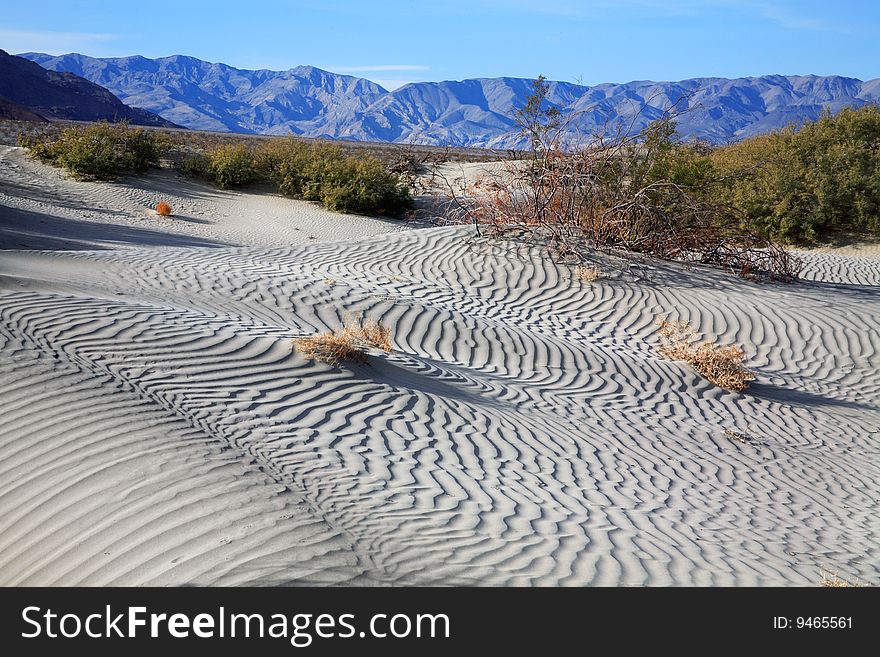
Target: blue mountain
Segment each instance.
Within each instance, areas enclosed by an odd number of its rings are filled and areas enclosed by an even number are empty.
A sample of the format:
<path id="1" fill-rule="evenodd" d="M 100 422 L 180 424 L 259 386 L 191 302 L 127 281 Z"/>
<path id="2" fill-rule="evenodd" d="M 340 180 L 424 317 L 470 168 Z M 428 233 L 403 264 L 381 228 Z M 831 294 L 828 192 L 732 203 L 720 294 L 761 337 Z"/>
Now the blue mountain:
<path id="1" fill-rule="evenodd" d="M 56 56 L 24 52 L 23 56 L 50 70 L 73 73 L 108 89 L 125 103 L 149 110 L 168 120 L 193 129 L 270 134 L 445 145 L 511 148 L 524 145 L 512 115 L 531 93 L 531 80 L 519 78 L 501 78 L 412 83 L 390 92 L 365 79 L 333 73 L 305 65 L 285 71 L 245 70 L 180 55 L 155 59 L 138 56 L 99 59 L 77 54 Z M 591 135 L 607 126 L 626 125 L 638 129 L 676 104 L 688 110 L 677 120 L 680 135 L 724 143 L 818 117 L 824 108 L 834 112 L 844 107 L 880 102 L 880 79 L 866 81 L 838 76 L 766 76 L 733 79 L 698 78 L 675 82 L 634 81 L 622 84 L 579 85 L 565 82 L 550 82 L 549 101 L 566 115 L 573 114 L 572 130 Z"/>

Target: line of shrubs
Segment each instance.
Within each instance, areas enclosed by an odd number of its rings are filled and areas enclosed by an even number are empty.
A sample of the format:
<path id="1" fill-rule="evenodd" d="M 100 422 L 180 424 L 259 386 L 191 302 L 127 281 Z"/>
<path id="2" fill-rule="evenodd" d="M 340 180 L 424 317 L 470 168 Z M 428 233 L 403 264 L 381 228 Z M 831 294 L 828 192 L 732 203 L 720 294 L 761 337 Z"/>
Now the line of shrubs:
<path id="1" fill-rule="evenodd" d="M 695 198 L 718 207 L 725 206 L 736 212 L 743 227 L 767 238 L 792 243 L 814 242 L 849 233 L 880 235 L 880 107 L 870 104 L 858 109 L 844 109 L 833 116 L 827 111 L 818 120 L 719 148 L 676 142 L 672 123 L 660 122 L 646 130 L 645 146 L 621 156 L 603 171 L 612 178 L 605 187 L 646 190 L 638 202 L 648 204 L 654 212 L 673 216 L 678 208 L 670 205 L 668 184 L 687 191 L 688 204 Z M 346 156 L 338 146 L 280 138 L 251 147 L 243 144 L 222 144 L 183 159 L 181 170 L 227 189 L 267 181 L 285 196 L 323 203 L 329 209 L 344 212 L 401 216 L 413 206 L 409 188 L 377 158 Z M 106 122 L 65 128 L 55 137 L 19 137 L 37 159 L 63 167 L 80 179 L 110 180 L 127 173 L 141 174 L 158 163 L 171 146 L 169 139 L 159 132 Z M 620 168 L 621 157 L 627 160 Z"/>
<path id="2" fill-rule="evenodd" d="M 745 227 L 763 236 L 788 243 L 813 243 L 848 234 L 880 236 L 880 108 L 876 105 L 867 105 L 857 109 L 846 108 L 834 115 L 826 111 L 815 121 L 809 121 L 798 127 L 792 125 L 772 133 L 753 137 L 731 145 L 714 148 L 690 144 L 677 144 L 669 150 L 655 176 L 686 186 L 708 200 L 728 206 L 737 211 Z"/>
<path id="3" fill-rule="evenodd" d="M 381 161 L 372 157 L 356 157 L 345 155 L 339 147 L 324 143 L 309 143 L 287 138 L 270 140 L 252 148 L 242 144 L 226 144 L 217 146 L 204 153 L 189 156 L 180 163 L 181 170 L 186 174 L 209 181 L 222 188 L 234 188 L 258 182 L 269 182 L 283 195 L 298 199 L 319 202 L 329 209 L 340 212 L 394 216 L 401 216 L 413 207 L 409 189 L 396 174 L 389 172 Z"/>
<path id="4" fill-rule="evenodd" d="M 179 165 L 184 173 L 209 181 L 222 188 L 232 188 L 258 182 L 269 182 L 284 196 L 318 202 L 333 211 L 401 217 L 413 207 L 410 191 L 397 174 L 389 172 L 381 161 L 371 156 L 359 157 L 345 155 L 341 149 L 331 144 L 302 142 L 289 138 L 267 140 L 252 148 L 241 144 L 222 144 L 209 148 L 207 152 L 188 156 Z M 143 174 L 148 168 L 159 166 L 159 159 L 173 147 L 171 141 L 161 133 L 118 123 L 99 122 L 93 124 L 63 128 L 58 134 L 37 136 L 19 135 L 19 144 L 28 148 L 36 159 L 64 168 L 81 180 L 113 180 L 124 174 Z"/>
<path id="5" fill-rule="evenodd" d="M 857 109 L 846 108 L 834 115 L 826 110 L 817 121 L 805 123 L 800 129 L 790 126 L 780 131 L 748 139 L 740 143 L 714 150 L 709 158 L 715 175 L 725 181 L 717 187 L 720 199 L 742 211 L 753 230 L 790 242 L 810 242 L 832 238 L 838 233 L 868 233 L 880 237 L 880 108 L 876 105 L 867 105 Z"/>
<path id="6" fill-rule="evenodd" d="M 19 144 L 28 148 L 33 156 L 44 162 L 67 169 L 79 180 L 113 180 L 124 174 L 143 174 L 148 168 L 159 166 L 159 160 L 171 147 L 170 141 L 160 133 L 132 127 L 124 123 L 99 122 L 87 125 L 67 127 L 54 136 L 37 136 L 19 135 Z"/>

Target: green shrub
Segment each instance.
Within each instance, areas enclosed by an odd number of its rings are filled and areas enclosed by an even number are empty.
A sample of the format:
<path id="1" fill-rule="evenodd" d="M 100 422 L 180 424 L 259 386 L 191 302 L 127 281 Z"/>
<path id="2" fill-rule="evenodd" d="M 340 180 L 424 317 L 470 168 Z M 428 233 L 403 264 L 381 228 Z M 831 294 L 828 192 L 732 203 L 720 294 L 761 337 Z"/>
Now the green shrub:
<path id="1" fill-rule="evenodd" d="M 874 104 L 857 109 L 845 108 L 834 116 L 826 111 L 816 122 L 807 122 L 798 131 L 792 126 L 778 132 L 748 139 L 740 143 L 718 149 L 710 155 L 714 169 L 726 181 L 717 188 L 720 199 L 741 211 L 749 227 L 765 235 L 791 242 L 809 242 L 828 238 L 839 232 L 873 233 L 880 236 L 880 109 Z"/>
<path id="2" fill-rule="evenodd" d="M 88 125 L 65 128 L 55 138 L 25 139 L 20 143 L 29 147 L 33 156 L 45 162 L 65 168 L 80 179 L 97 180 L 112 180 L 125 173 L 142 174 L 151 166 L 158 166 L 160 157 L 168 150 L 169 144 L 162 135 L 138 128 L 132 128 L 124 123 L 112 124 L 103 122 Z"/>
<path id="3" fill-rule="evenodd" d="M 311 165 L 313 148 L 304 142 L 288 139 L 275 139 L 265 143 L 257 152 L 255 158 L 257 168 L 265 178 L 273 184 L 281 194 L 295 198 L 303 198 L 303 185 L 310 174 L 307 170 Z"/>
<path id="4" fill-rule="evenodd" d="M 179 168 L 185 173 L 208 180 L 224 188 L 234 187 L 257 181 L 268 181 L 283 195 L 298 199 L 319 202 L 329 209 L 340 212 L 400 216 L 413 207 L 409 189 L 396 174 L 390 173 L 380 161 L 372 157 L 358 158 L 345 155 L 339 147 L 329 144 L 311 143 L 285 138 L 266 141 L 259 148 L 252 150 L 243 145 L 219 145 L 204 155 L 194 155 L 184 159 Z"/>
<path id="5" fill-rule="evenodd" d="M 198 178 L 213 182 L 213 176 L 211 172 L 211 160 L 207 155 L 200 153 L 196 153 L 183 158 L 178 165 L 178 168 L 186 175 L 191 177 Z"/>
<path id="6" fill-rule="evenodd" d="M 225 189 L 245 185 L 256 181 L 260 177 L 257 169 L 253 152 L 242 144 L 224 144 L 213 149 L 208 153 L 210 177 L 217 186 Z"/>
<path id="7" fill-rule="evenodd" d="M 408 189 L 402 185 L 396 175 L 389 174 L 378 160 L 372 158 L 362 159 L 346 158 L 338 163 L 327 172 L 325 178 L 320 185 L 320 200 L 329 209 L 338 211 L 364 214 L 373 213 L 381 215 L 398 216 L 409 210 L 412 204 Z"/>
<path id="8" fill-rule="evenodd" d="M 295 198 L 318 202 L 330 209 L 338 212 L 400 216 L 413 207 L 408 187 L 402 183 L 398 175 L 389 172 L 380 161 L 372 157 L 358 158 L 344 155 L 338 147 L 327 144 L 308 144 L 291 139 L 270 141 L 257 154 L 257 167 L 276 187 L 280 193 Z"/>

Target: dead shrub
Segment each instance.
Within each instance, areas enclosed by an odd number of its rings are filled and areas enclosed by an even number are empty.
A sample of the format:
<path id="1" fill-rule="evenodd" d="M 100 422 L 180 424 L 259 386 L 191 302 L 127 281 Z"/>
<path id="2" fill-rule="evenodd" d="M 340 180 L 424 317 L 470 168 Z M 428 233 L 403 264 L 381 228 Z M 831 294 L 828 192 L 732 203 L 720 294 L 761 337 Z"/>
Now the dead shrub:
<path id="1" fill-rule="evenodd" d="M 293 340 L 294 348 L 306 357 L 333 365 L 337 365 L 343 362 L 365 363 L 368 359 L 368 349 L 373 348 L 389 353 L 393 350 L 391 330 L 380 322 L 367 322 L 357 319 L 338 329 L 317 335 L 297 338 Z"/>
<path id="2" fill-rule="evenodd" d="M 723 435 L 730 440 L 744 444 L 750 444 L 753 440 L 752 435 L 747 431 L 743 432 L 734 430 L 728 428 L 723 431 Z"/>
<path id="3" fill-rule="evenodd" d="M 588 266 L 578 266 L 575 271 L 575 275 L 578 280 L 584 283 L 591 283 L 604 277 L 603 273 L 599 268 Z"/>
<path id="4" fill-rule="evenodd" d="M 740 211 L 717 201 L 710 191 L 719 183 L 699 145 L 679 142 L 675 135 L 676 107 L 671 107 L 660 118 L 638 131 L 630 124 L 609 124 L 603 132 L 590 136 L 571 135 L 570 124 L 574 114 L 564 119 L 555 107 L 546 108 L 547 84 L 539 77 L 526 107 L 516 116 L 533 149 L 526 160 L 509 161 L 490 180 L 464 186 L 460 191 L 449 185 L 450 202 L 447 222 L 472 224 L 478 234 L 544 247 L 556 260 L 582 262 L 593 250 L 635 253 L 666 259 L 723 267 L 746 278 L 796 279 L 801 261 L 773 241 L 744 229 Z"/>
<path id="5" fill-rule="evenodd" d="M 172 209 L 170 205 L 164 201 L 160 201 L 155 208 L 156 213 L 161 216 L 166 217 L 170 216 L 172 213 Z"/>
<path id="6" fill-rule="evenodd" d="M 820 586 L 827 588 L 858 588 L 864 586 L 857 582 L 852 582 L 844 578 L 839 577 L 837 573 L 831 573 L 821 569 L 820 573 L 821 577 L 820 582 Z"/>
<path id="7" fill-rule="evenodd" d="M 700 341 L 695 331 L 687 321 L 670 321 L 664 316 L 657 319 L 662 346 L 658 349 L 661 355 L 672 360 L 687 362 L 702 376 L 711 383 L 731 392 L 741 392 L 747 388 L 749 381 L 754 380 L 755 375 L 744 366 L 744 352 L 739 346 L 733 345 L 720 346 L 708 341 Z"/>

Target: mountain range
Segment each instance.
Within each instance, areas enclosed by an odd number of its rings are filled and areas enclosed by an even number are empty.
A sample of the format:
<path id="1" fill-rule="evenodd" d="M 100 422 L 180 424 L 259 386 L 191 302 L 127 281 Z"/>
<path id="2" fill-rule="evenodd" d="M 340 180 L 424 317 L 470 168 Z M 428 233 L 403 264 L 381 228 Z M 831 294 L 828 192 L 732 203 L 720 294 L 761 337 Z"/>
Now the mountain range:
<path id="1" fill-rule="evenodd" d="M 138 108 L 128 107 L 104 87 L 69 72 L 58 72 L 44 68 L 31 61 L 0 50 L 0 117 L 21 120 L 37 121 L 59 119 L 91 121 L 100 120 L 118 121 L 126 120 L 133 124 L 169 127 L 178 127 L 173 123 L 151 112 Z"/>
<path id="2" fill-rule="evenodd" d="M 513 149 L 524 145 L 513 116 L 532 91 L 531 80 L 520 78 L 484 78 L 455 81 L 410 83 L 390 92 L 366 79 L 332 73 L 307 65 L 283 71 L 245 70 L 181 55 L 152 59 L 142 57 L 94 58 L 76 53 L 58 56 L 24 52 L 23 56 L 52 71 L 72 73 L 109 89 L 125 103 L 150 110 L 172 122 L 193 129 L 345 139 Z M 840 76 L 764 76 L 732 79 L 697 78 L 675 82 L 638 81 L 590 86 L 550 81 L 547 101 L 567 115 L 574 113 L 572 128 L 587 135 L 616 122 L 638 129 L 678 103 L 689 110 L 677 118 L 679 135 L 720 143 L 737 140 L 819 116 L 823 108 L 835 112 L 844 107 L 880 102 L 880 79 L 866 81 Z"/>

